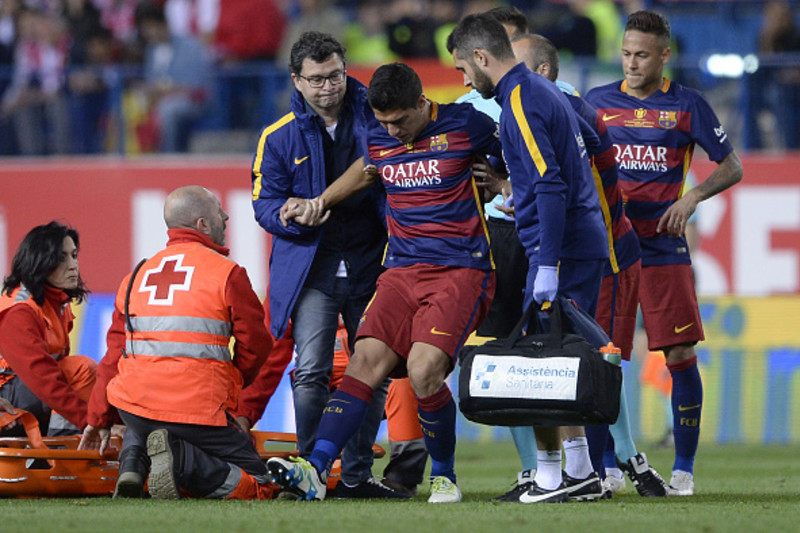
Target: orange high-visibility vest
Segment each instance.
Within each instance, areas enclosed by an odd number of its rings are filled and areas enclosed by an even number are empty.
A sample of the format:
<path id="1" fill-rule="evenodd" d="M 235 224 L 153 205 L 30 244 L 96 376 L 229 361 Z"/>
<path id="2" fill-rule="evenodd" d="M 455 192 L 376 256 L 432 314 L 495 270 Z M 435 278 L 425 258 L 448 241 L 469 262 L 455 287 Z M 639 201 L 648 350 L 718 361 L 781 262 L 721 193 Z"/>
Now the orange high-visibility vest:
<path id="1" fill-rule="evenodd" d="M 0 313 L 14 305 L 29 305 L 44 324 L 45 341 L 48 352 L 54 359 L 59 360 L 65 355 L 67 349 L 69 326 L 74 318 L 69 304 L 65 303 L 60 310 L 55 308 L 46 298 L 42 306 L 38 305 L 33 299 L 28 289 L 21 285 L 12 291 L 10 295 L 4 294 L 0 297 Z M 0 353 L 0 386 L 13 379 L 16 375 Z"/>
<path id="2" fill-rule="evenodd" d="M 114 406 L 142 417 L 167 422 L 220 426 L 226 425 L 226 411 L 234 412 L 242 384 L 242 376 L 233 364 L 229 346 L 232 333 L 232 322 L 225 292 L 227 280 L 236 263 L 199 243 L 182 243 L 169 246 L 145 262 L 137 274 L 131 288 L 128 309 L 133 332 L 127 331 L 125 351 L 118 364 L 118 375 L 111 380 L 107 389 L 108 400 Z M 123 314 L 130 275 L 123 280 L 116 297 L 116 308 Z"/>

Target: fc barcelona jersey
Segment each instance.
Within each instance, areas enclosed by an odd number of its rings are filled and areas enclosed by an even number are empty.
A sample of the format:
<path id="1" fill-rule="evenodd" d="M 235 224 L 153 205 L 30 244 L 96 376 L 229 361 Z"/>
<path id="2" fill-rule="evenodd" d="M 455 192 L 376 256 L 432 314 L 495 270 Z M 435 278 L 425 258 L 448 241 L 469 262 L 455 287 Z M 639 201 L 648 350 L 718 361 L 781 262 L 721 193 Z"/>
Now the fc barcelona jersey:
<path id="1" fill-rule="evenodd" d="M 706 100 L 698 91 L 686 88 L 665 78 L 662 88 L 644 100 L 626 94 L 626 82 L 617 82 L 593 89 L 585 97 L 598 110 L 598 119 L 605 124 L 612 138 L 619 171 L 619 182 L 626 200 L 625 210 L 640 240 L 643 266 L 691 263 L 685 238 L 656 233 L 657 222 L 670 206 L 681 197 L 684 181 L 689 169 L 695 145 L 699 144 L 713 161 L 720 162 L 732 152 L 733 148 L 717 117 Z"/>
<path id="2" fill-rule="evenodd" d="M 422 263 L 489 270 L 493 267 L 479 193 L 472 176 L 472 161 L 475 154 L 502 155 L 496 125 L 492 119 L 467 104 L 431 104 L 431 121 L 414 141 L 404 144 L 392 136 L 374 119 L 370 120 L 365 139 L 367 146 L 365 161 L 376 165 L 387 194 L 386 218 L 389 237 L 383 265 L 388 268 Z"/>

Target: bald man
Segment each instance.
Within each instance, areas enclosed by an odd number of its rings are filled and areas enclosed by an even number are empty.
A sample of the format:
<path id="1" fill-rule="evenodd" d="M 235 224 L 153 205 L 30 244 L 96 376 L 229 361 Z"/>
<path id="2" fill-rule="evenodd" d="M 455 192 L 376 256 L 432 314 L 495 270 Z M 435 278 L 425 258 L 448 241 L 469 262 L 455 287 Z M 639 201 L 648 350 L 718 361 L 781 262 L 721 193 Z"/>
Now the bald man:
<path id="1" fill-rule="evenodd" d="M 107 336 L 107 352 L 98 368 L 98 379 L 89 404 L 88 424 L 79 448 L 103 450 L 107 446 L 110 426 L 118 413 L 127 427 L 120 456 L 120 469 L 114 497 L 141 497 L 146 476 L 151 497 L 178 500 L 183 492 L 198 497 L 225 499 L 261 499 L 271 497 L 267 472 L 247 433 L 236 423 L 233 414 L 241 388 L 253 381 L 273 345 L 265 326 L 263 309 L 244 269 L 226 257 L 230 251 L 224 247 L 227 216 L 216 197 L 204 187 L 190 186 L 174 190 L 166 199 L 164 213 L 169 239 L 166 248 L 143 262 L 123 280 L 118 291 L 110 329 Z M 229 349 L 231 338 L 235 339 L 233 350 Z"/>

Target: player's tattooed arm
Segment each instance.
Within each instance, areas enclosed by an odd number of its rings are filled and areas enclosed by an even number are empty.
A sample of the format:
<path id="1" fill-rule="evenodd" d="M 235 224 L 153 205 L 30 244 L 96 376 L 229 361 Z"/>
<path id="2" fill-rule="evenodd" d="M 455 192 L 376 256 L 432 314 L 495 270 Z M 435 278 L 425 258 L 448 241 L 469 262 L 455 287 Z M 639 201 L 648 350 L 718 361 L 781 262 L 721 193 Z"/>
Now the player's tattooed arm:
<path id="1" fill-rule="evenodd" d="M 712 197 L 739 182 L 743 175 L 743 168 L 740 160 L 735 152 L 731 152 L 726 158 L 722 160 L 717 168 L 706 180 L 687 192 L 683 196 L 670 206 L 661 218 L 656 229 L 657 233 L 665 232 L 671 236 L 676 237 L 684 234 L 689 217 L 694 213 L 698 204 L 702 201 Z"/>

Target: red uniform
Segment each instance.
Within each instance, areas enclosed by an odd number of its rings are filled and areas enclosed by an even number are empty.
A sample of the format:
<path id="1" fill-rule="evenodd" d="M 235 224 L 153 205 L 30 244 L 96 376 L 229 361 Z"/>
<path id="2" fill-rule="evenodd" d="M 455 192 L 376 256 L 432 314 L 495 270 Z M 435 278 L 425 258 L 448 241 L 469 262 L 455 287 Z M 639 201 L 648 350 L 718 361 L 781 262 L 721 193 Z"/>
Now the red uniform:
<path id="1" fill-rule="evenodd" d="M 45 286 L 45 297 L 43 305 L 39 306 L 24 287 L 18 287 L 8 295 L 0 296 L 0 387 L 18 377 L 46 405 L 59 413 L 78 428 L 86 427 L 87 420 L 87 401 L 94 382 L 94 362 L 86 356 L 69 356 L 70 349 L 69 336 L 74 320 L 67 294 L 53 287 Z"/>

